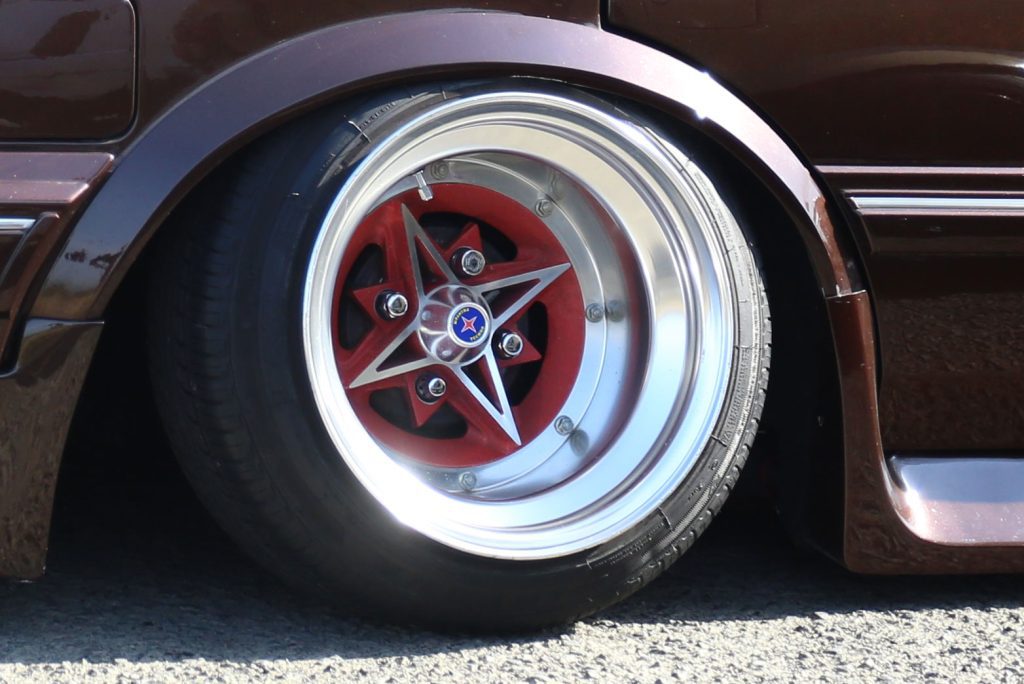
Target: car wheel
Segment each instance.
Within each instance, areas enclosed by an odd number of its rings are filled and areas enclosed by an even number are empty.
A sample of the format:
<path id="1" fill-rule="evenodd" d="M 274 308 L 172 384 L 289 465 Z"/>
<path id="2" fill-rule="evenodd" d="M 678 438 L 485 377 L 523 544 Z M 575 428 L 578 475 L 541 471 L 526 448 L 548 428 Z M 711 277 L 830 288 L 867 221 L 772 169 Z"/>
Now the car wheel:
<path id="1" fill-rule="evenodd" d="M 584 616 L 627 596 L 660 573 L 696 540 L 733 486 L 755 433 L 768 376 L 770 324 L 762 282 L 745 237 L 712 182 L 654 125 L 586 92 L 516 79 L 497 84 L 464 84 L 367 100 L 316 112 L 260 140 L 210 182 L 161 239 L 151 298 L 152 369 L 161 411 L 183 468 L 213 515 L 254 557 L 296 584 L 390 617 L 439 625 L 499 629 L 536 627 Z"/>

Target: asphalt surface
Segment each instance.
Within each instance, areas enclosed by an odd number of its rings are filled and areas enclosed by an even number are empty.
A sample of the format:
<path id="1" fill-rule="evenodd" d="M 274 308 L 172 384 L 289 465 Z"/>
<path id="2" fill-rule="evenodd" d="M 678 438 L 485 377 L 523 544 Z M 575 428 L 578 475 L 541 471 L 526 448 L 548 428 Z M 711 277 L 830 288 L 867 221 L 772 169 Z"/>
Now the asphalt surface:
<path id="1" fill-rule="evenodd" d="M 72 476 L 62 477 L 48 577 L 36 584 L 0 583 L 0 681 L 335 681 L 361 677 L 371 681 L 509 681 L 532 682 L 610 681 L 905 681 L 1024 682 L 1024 577 L 866 578 L 850 575 L 826 560 L 792 549 L 771 515 L 756 506 L 731 507 L 693 551 L 653 585 L 620 606 L 568 628 L 515 637 L 437 634 L 404 626 L 371 623 L 288 590 L 237 552 L 197 505 L 168 459 L 121 455 L 117 476 L 104 475 L 101 455 L 89 452 L 72 458 Z"/>

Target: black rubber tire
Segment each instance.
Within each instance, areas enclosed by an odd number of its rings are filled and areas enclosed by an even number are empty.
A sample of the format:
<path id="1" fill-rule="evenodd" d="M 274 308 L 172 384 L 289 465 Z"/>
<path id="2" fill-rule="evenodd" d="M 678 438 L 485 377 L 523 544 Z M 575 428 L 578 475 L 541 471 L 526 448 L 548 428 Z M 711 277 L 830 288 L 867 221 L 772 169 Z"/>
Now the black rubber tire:
<path id="1" fill-rule="evenodd" d="M 726 245 L 737 296 L 738 341 L 727 402 L 711 439 L 687 480 L 647 520 L 601 546 L 570 556 L 545 561 L 513 562 L 478 557 L 443 546 L 397 523 L 350 473 L 323 427 L 308 384 L 300 321 L 305 270 L 323 215 L 348 172 L 381 133 L 443 98 L 457 97 L 477 85 L 387 96 L 320 111 L 279 130 L 247 149 L 191 200 L 162 235 L 151 283 L 150 318 L 151 367 L 160 411 L 184 471 L 215 518 L 257 560 L 296 585 L 390 619 L 440 626 L 493 630 L 524 629 L 574 620 L 621 600 L 651 581 L 693 544 L 719 510 L 736 481 L 755 435 L 767 385 L 770 350 L 770 319 L 762 282 L 749 244 L 710 181 L 705 184 Z"/>

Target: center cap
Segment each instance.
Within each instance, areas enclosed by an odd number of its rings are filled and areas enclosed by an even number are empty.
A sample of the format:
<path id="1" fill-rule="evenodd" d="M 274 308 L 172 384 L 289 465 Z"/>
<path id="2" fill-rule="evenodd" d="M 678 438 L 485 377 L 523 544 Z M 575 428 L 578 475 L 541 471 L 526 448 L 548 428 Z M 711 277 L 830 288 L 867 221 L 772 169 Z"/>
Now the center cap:
<path id="1" fill-rule="evenodd" d="M 455 343 L 463 347 L 470 348 L 478 346 L 486 340 L 489 327 L 488 315 L 484 309 L 475 303 L 463 303 L 453 308 L 449 316 L 447 329 L 448 334 Z"/>
<path id="2" fill-rule="evenodd" d="M 486 302 L 467 288 L 460 286 L 442 286 L 428 294 L 419 315 L 418 336 L 427 352 L 443 363 L 453 365 L 461 365 L 475 361 L 487 350 L 487 343 L 492 335 L 492 319 Z"/>

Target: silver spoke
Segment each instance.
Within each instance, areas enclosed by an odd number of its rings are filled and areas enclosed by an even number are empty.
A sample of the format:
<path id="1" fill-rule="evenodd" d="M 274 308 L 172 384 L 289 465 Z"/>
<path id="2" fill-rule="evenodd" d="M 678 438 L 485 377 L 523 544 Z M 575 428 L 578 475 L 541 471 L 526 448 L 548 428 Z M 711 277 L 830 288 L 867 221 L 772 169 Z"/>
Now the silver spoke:
<path id="1" fill-rule="evenodd" d="M 459 280 L 444 259 L 422 227 L 411 213 L 405 204 L 402 204 L 402 213 L 412 264 L 413 274 L 416 281 L 418 294 L 423 295 L 424 291 L 422 277 L 419 264 L 419 253 L 416 246 L 417 240 L 448 283 L 457 284 Z"/>
<path id="2" fill-rule="evenodd" d="M 348 387 L 354 388 L 393 377 L 398 375 L 431 365 L 436 361 L 427 357 L 410 361 L 384 369 L 380 369 L 404 342 L 415 333 L 418 327 L 418 322 L 414 318 L 367 366 Z"/>
<path id="3" fill-rule="evenodd" d="M 458 282 L 454 274 L 407 206 L 403 204 L 401 208 L 411 269 L 416 290 L 417 300 L 421 307 L 426 294 L 420 265 L 417 241 L 421 245 L 435 265 L 452 284 Z M 433 359 L 426 356 L 380 370 L 381 368 L 403 343 L 419 329 L 418 312 L 410 322 L 374 359 L 356 378 L 348 387 L 354 388 L 420 369 L 437 362 Z"/>
<path id="4" fill-rule="evenodd" d="M 472 381 L 461 367 L 454 369 L 455 374 L 475 400 L 486 410 L 491 417 L 513 441 L 517 446 L 522 444 L 518 430 L 497 364 L 492 351 L 488 350 L 484 356 L 488 377 L 497 395 L 499 405 L 496 407 L 477 385 Z"/>
<path id="5" fill-rule="evenodd" d="M 533 281 L 537 281 L 535 285 L 528 290 L 507 307 L 498 315 L 494 316 L 493 323 L 496 330 L 539 295 L 546 288 L 563 273 L 570 268 L 570 264 L 566 263 L 511 276 L 470 288 L 481 297 L 485 294 Z"/>

